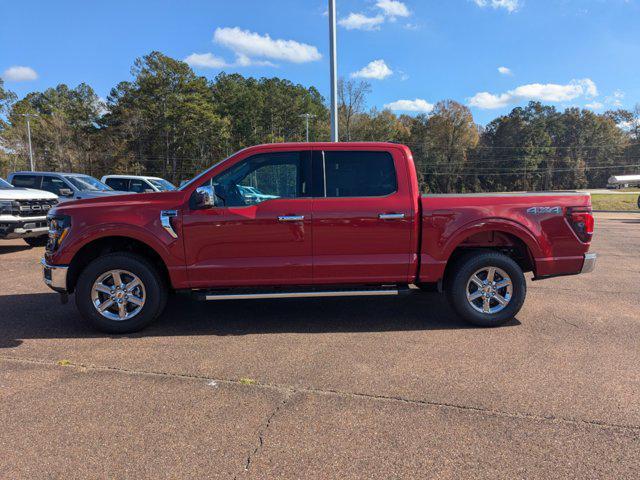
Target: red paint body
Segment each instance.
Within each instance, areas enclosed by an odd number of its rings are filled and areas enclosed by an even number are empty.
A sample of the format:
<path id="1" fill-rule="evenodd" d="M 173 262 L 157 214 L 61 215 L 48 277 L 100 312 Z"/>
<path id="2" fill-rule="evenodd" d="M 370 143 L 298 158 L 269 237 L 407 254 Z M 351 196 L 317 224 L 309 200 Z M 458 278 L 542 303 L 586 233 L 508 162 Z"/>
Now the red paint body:
<path id="1" fill-rule="evenodd" d="M 52 213 L 68 215 L 73 219 L 70 233 L 56 252 L 47 253 L 46 260 L 53 265 L 70 265 L 80 249 L 103 237 L 128 237 L 143 243 L 158 254 L 167 267 L 173 289 L 191 289 L 215 287 L 342 284 L 431 283 L 442 279 L 447 263 L 456 249 L 462 247 L 496 247 L 525 246 L 536 277 L 580 273 L 589 244 L 580 240 L 568 222 L 567 209 L 579 207 L 590 209 L 590 195 L 573 193 L 469 195 L 420 195 L 411 151 L 405 146 L 386 143 L 312 143 L 262 145 L 243 150 L 206 172 L 181 191 L 118 196 L 60 204 Z M 384 197 L 271 199 L 257 205 L 196 210 L 190 208 L 190 199 L 198 185 L 256 153 L 309 150 L 385 151 L 393 156 L 398 182 L 397 192 Z M 171 222 L 179 238 L 173 239 L 160 225 L 161 210 L 175 210 L 179 213 Z M 284 215 L 303 215 L 303 222 L 279 223 L 277 218 Z M 404 213 L 404 220 L 382 220 L 377 217 L 382 213 Z M 561 207 L 552 213 L 531 213 L 531 207 Z"/>

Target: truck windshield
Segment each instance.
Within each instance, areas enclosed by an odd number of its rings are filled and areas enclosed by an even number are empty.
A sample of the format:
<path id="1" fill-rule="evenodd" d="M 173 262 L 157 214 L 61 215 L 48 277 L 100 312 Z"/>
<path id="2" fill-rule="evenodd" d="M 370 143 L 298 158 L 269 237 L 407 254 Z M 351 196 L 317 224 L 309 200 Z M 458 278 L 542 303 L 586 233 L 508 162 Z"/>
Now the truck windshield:
<path id="1" fill-rule="evenodd" d="M 96 179 L 90 176 L 86 175 L 76 175 L 72 176 L 64 176 L 70 183 L 80 191 L 108 191 L 112 190 L 110 187 L 102 183 Z"/>
<path id="2" fill-rule="evenodd" d="M 166 180 L 162 179 L 148 179 L 149 182 L 160 191 L 169 191 L 176 190 L 176 188 L 173 184 Z"/>
<path id="3" fill-rule="evenodd" d="M 10 184 L 4 180 L 5 179 L 0 178 L 0 189 L 9 189 L 14 188 L 13 185 Z"/>

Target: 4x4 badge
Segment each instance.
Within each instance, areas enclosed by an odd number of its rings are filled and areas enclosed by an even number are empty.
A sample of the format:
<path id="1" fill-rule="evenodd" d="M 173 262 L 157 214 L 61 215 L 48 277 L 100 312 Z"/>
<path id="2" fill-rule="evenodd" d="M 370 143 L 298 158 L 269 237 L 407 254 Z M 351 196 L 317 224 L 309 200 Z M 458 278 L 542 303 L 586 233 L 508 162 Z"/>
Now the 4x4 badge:
<path id="1" fill-rule="evenodd" d="M 527 210 L 527 213 L 530 214 L 538 215 L 545 214 L 550 214 L 561 215 L 562 213 L 562 208 L 558 206 L 559 207 L 532 207 Z"/>

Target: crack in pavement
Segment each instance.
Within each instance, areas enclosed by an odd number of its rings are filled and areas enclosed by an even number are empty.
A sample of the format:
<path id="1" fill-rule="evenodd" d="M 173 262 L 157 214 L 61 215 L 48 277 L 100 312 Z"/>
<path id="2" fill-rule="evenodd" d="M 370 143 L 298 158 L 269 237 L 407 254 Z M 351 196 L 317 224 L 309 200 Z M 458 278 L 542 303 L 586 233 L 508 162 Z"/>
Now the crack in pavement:
<path id="1" fill-rule="evenodd" d="M 296 393 L 294 390 L 290 390 L 278 404 L 267 418 L 263 426 L 258 431 L 258 439 L 257 444 L 253 450 L 247 456 L 245 463 L 244 472 L 248 471 L 251 465 L 253 458 L 259 454 L 263 447 L 265 436 L 270 426 L 273 419 L 281 409 L 285 407 L 289 401 Z M 234 475 L 234 480 L 238 478 L 238 475 Z"/>
<path id="2" fill-rule="evenodd" d="M 472 412 L 506 418 L 521 419 L 540 422 L 553 422 L 574 425 L 580 425 L 604 429 L 612 429 L 625 430 L 640 436 L 640 425 L 633 425 L 610 423 L 603 421 L 578 419 L 560 416 L 513 412 L 474 406 L 427 400 L 421 400 L 389 395 L 381 395 L 358 392 L 349 392 L 332 389 L 322 389 L 311 387 L 298 387 L 260 382 L 256 382 L 252 387 L 270 389 L 284 394 L 288 401 L 278 406 L 270 416 L 270 420 L 296 393 L 323 395 L 330 395 L 351 398 L 395 402 L 419 406 L 426 406 L 468 412 Z M 114 372 L 131 375 L 155 376 L 182 379 L 215 381 L 222 384 L 247 386 L 239 380 L 214 378 L 203 375 L 138 370 L 109 366 L 102 366 L 65 361 L 63 366 L 54 361 L 29 358 L 0 355 L 0 360 L 19 363 L 49 366 L 60 368 L 71 368 L 82 369 L 100 372 Z"/>

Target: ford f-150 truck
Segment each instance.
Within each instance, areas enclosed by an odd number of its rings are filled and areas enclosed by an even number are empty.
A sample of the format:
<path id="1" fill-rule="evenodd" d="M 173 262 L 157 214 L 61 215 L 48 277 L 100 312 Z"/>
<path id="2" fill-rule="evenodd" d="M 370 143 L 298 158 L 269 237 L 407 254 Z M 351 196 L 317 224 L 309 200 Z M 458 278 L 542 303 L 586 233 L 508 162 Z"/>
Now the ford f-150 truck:
<path id="1" fill-rule="evenodd" d="M 534 280 L 590 272 L 595 266 L 596 254 L 588 253 L 594 229 L 590 196 L 579 192 L 553 193 L 434 195 L 421 196 L 411 151 L 405 146 L 389 143 L 307 143 L 260 145 L 242 150 L 188 182 L 176 191 L 85 200 L 60 205 L 49 213 L 49 241 L 43 261 L 44 281 L 64 297 L 74 292 L 77 306 L 85 318 L 102 331 L 117 333 L 138 331 L 162 313 L 169 292 L 186 291 L 203 300 L 237 300 L 303 297 L 389 295 L 437 289 L 446 293 L 454 310 L 463 318 L 479 326 L 497 326 L 513 318 L 523 305 L 526 293 L 525 272 L 532 272 Z M 247 193 L 260 190 L 260 196 Z"/>
<path id="2" fill-rule="evenodd" d="M 43 246 L 47 243 L 47 215 L 50 209 L 58 203 L 57 196 L 45 191 L 23 188 L 16 188 L 0 177 L 0 240 L 5 240 L 22 238 L 30 247 Z"/>

